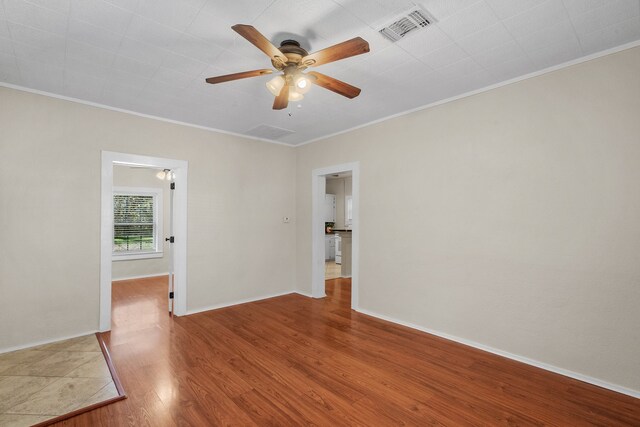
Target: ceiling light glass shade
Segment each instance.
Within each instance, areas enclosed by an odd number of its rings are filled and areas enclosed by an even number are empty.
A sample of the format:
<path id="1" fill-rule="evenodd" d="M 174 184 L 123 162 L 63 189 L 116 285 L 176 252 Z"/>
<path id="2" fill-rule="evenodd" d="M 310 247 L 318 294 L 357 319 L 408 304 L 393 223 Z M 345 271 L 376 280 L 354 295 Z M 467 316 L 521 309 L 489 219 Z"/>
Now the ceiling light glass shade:
<path id="1" fill-rule="evenodd" d="M 304 97 L 303 95 L 296 90 L 293 89 L 289 91 L 289 95 L 288 99 L 290 102 L 294 102 L 301 101 Z"/>
<path id="2" fill-rule="evenodd" d="M 309 79 L 304 75 L 298 75 L 294 80 L 295 87 L 297 92 L 301 94 L 305 94 L 309 91 L 311 87 L 311 83 Z"/>
<path id="3" fill-rule="evenodd" d="M 278 75 L 266 83 L 266 86 L 271 93 L 275 96 L 278 96 L 285 83 L 285 80 L 283 76 Z"/>
<path id="4" fill-rule="evenodd" d="M 171 181 L 175 178 L 175 173 L 168 169 L 164 169 L 166 170 L 159 171 L 156 175 L 157 179 Z"/>

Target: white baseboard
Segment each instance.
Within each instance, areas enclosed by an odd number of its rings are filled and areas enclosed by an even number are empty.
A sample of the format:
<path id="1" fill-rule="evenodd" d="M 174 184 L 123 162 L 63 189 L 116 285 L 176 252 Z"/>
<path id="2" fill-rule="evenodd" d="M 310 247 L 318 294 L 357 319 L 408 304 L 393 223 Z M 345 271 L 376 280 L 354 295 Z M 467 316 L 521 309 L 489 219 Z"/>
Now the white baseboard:
<path id="1" fill-rule="evenodd" d="M 299 290 L 292 291 L 298 294 L 309 298 L 313 298 L 313 295 L 310 293 L 303 292 Z"/>
<path id="2" fill-rule="evenodd" d="M 28 343 L 6 348 L 0 349 L 0 354 L 6 353 L 14 351 L 21 350 L 42 345 L 49 344 L 56 342 L 65 340 L 79 337 L 91 334 L 95 334 L 98 330 L 90 330 L 82 333 L 50 339 Z"/>
<path id="3" fill-rule="evenodd" d="M 158 277 L 167 276 L 170 274 L 167 272 L 163 273 L 158 273 L 145 275 L 133 276 L 118 278 L 112 278 L 112 282 L 115 281 L 120 281 L 131 280 L 147 278 Z"/>
<path id="4" fill-rule="evenodd" d="M 380 319 L 387 321 L 414 329 L 478 349 L 501 356 L 539 368 L 581 381 L 601 387 L 636 398 L 640 398 L 640 391 L 631 389 L 582 374 L 522 356 L 514 354 L 466 339 L 451 335 L 443 332 L 437 331 L 414 324 L 383 315 L 364 309 L 359 309 L 355 311 Z"/>
<path id="5" fill-rule="evenodd" d="M 278 297 L 295 293 L 295 291 L 286 291 L 284 292 L 256 297 L 224 303 L 209 306 L 190 310 L 187 311 L 186 315 L 190 315 L 199 313 L 237 305 Z"/>

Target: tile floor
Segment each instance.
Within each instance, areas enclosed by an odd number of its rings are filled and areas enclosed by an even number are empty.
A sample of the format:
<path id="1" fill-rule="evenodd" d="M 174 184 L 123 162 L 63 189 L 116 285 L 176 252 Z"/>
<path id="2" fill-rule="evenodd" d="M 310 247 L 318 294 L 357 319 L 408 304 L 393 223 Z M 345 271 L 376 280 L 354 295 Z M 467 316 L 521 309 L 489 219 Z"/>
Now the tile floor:
<path id="1" fill-rule="evenodd" d="M 0 354 L 0 426 L 29 426 L 114 397 L 119 396 L 95 334 L 85 336 L 8 353 Z"/>
<path id="2" fill-rule="evenodd" d="M 341 276 L 341 265 L 336 264 L 334 260 L 330 260 L 332 261 L 325 261 L 325 280 L 340 278 Z"/>

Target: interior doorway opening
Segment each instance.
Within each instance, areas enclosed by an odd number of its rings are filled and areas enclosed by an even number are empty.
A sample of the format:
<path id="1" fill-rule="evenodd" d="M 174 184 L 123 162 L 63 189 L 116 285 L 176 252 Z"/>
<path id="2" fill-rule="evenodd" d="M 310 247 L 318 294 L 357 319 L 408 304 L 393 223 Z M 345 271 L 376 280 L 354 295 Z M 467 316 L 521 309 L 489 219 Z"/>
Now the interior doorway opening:
<path id="1" fill-rule="evenodd" d="M 346 279 L 351 278 L 351 242 L 352 220 L 352 171 L 326 175 L 325 202 L 323 212 L 325 228 L 325 281 L 342 278 Z"/>
<path id="2" fill-rule="evenodd" d="M 312 172 L 312 297 L 321 298 L 327 296 L 327 289 L 330 288 L 332 293 L 340 292 L 342 288 L 349 288 L 352 309 L 358 309 L 359 246 L 359 162 L 354 162 L 317 169 Z"/>
<path id="3" fill-rule="evenodd" d="M 166 250 L 166 272 L 162 272 L 167 280 L 166 296 L 168 309 L 176 315 L 186 315 L 186 302 L 187 280 L 186 270 L 187 222 L 187 183 L 188 165 L 187 161 L 102 151 L 101 217 L 101 258 L 100 281 L 100 331 L 107 331 L 111 329 L 111 321 L 113 268 L 112 261 L 119 256 L 129 259 L 146 259 L 163 258 Z M 153 170 L 154 174 L 168 185 L 168 201 L 166 213 L 172 220 L 162 224 L 154 222 L 156 217 L 150 213 L 159 207 L 158 200 L 163 197 L 154 192 L 152 188 L 138 188 L 132 187 L 127 190 L 114 185 L 114 168 L 123 168 Z M 127 202 L 140 211 L 137 216 L 127 219 Z M 116 218 L 114 207 L 120 207 L 125 218 Z M 123 195 L 116 201 L 116 193 Z M 141 213 L 149 218 L 140 218 Z M 170 240 L 165 245 L 165 238 Z"/>
<path id="4" fill-rule="evenodd" d="M 144 299 L 153 300 L 163 299 L 163 306 L 168 307 L 169 314 L 173 315 L 173 300 L 171 296 L 173 289 L 173 266 L 171 237 L 173 233 L 173 201 L 174 173 L 169 169 L 150 168 L 144 166 L 118 165 L 113 166 L 113 215 L 114 221 L 112 275 L 112 322 L 116 321 L 116 311 L 120 309 L 114 304 L 117 292 L 123 293 L 120 287 L 130 287 L 134 284 L 155 283 L 163 278 L 165 282 L 165 291 L 163 295 L 145 286 L 139 286 L 135 296 L 137 301 L 135 310 L 144 316 L 156 309 L 154 304 L 150 304 Z"/>

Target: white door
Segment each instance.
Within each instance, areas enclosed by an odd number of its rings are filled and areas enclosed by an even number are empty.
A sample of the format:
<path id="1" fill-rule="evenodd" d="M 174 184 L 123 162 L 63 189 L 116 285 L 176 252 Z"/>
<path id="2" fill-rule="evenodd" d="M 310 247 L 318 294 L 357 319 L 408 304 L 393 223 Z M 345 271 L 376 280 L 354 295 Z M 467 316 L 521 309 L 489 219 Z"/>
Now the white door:
<path id="1" fill-rule="evenodd" d="M 168 249 L 168 258 L 169 262 L 168 273 L 168 306 L 169 314 L 173 317 L 174 309 L 174 241 L 173 220 L 174 198 L 175 185 L 174 174 L 171 170 L 166 173 L 170 174 L 171 179 L 169 185 L 170 185 L 169 210 L 169 216 L 168 220 L 169 224 L 169 236 L 164 240 L 169 242 Z"/>

